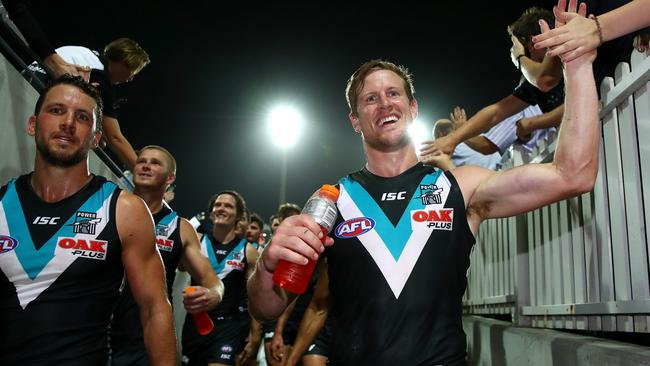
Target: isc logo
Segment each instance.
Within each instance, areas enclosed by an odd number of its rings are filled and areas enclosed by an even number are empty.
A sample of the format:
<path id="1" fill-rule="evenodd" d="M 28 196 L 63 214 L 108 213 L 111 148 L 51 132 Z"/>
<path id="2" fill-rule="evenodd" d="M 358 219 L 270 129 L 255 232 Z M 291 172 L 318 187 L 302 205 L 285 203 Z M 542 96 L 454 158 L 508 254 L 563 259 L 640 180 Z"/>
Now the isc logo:
<path id="1" fill-rule="evenodd" d="M 102 240 L 88 240 L 76 238 L 60 237 L 57 242 L 57 246 L 62 249 L 71 251 L 71 254 L 76 256 L 93 259 L 101 260 L 105 260 L 106 256 L 106 247 L 109 242 Z"/>
<path id="2" fill-rule="evenodd" d="M 32 224 L 39 225 L 57 225 L 59 220 L 60 220 L 60 217 L 59 217 L 38 216 L 37 216 L 33 222 Z"/>
<path id="3" fill-rule="evenodd" d="M 425 223 L 429 227 L 440 230 L 452 230 L 453 226 L 453 209 L 441 209 L 437 210 L 421 210 L 411 211 L 412 223 L 414 228 L 416 223 Z"/>
<path id="4" fill-rule="evenodd" d="M 18 240 L 15 239 L 9 236 L 4 235 L 0 235 L 0 254 L 6 253 L 11 251 L 15 249 L 16 248 L 18 244 Z"/>
<path id="5" fill-rule="evenodd" d="M 383 193 L 381 198 L 381 202 L 382 201 L 405 200 L 406 191 L 403 191 L 399 192 L 395 192 Z"/>
<path id="6" fill-rule="evenodd" d="M 171 252 L 173 247 L 174 241 L 172 240 L 161 238 L 159 237 L 156 239 L 156 243 L 159 250 L 168 251 L 166 252 Z"/>
<path id="7" fill-rule="evenodd" d="M 366 217 L 360 217 L 356 218 L 353 218 L 339 224 L 335 231 L 335 235 L 340 238 L 350 238 L 359 236 L 366 233 L 371 230 L 375 226 L 375 222 L 372 218 Z"/>

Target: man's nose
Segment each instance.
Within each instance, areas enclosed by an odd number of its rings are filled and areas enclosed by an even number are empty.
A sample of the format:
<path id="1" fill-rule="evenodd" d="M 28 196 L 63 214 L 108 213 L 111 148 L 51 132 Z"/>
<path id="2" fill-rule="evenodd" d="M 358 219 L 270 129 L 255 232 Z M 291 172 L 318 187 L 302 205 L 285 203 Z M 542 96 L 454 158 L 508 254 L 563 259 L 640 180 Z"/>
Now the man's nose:
<path id="1" fill-rule="evenodd" d="M 385 95 L 383 94 L 379 96 L 379 105 L 382 107 L 386 107 L 390 105 L 390 101 L 388 97 Z"/>
<path id="2" fill-rule="evenodd" d="M 76 117 L 74 111 L 70 111 L 65 114 L 64 118 L 62 118 L 61 122 L 61 126 L 64 127 L 69 128 L 74 126 L 75 118 Z"/>

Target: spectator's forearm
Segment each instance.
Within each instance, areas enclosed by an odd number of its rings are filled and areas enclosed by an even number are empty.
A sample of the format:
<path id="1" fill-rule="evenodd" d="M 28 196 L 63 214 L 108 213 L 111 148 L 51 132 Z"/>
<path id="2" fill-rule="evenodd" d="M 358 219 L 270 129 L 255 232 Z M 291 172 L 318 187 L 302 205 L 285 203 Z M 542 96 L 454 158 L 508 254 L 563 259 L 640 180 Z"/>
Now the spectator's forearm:
<path id="1" fill-rule="evenodd" d="M 125 165 L 126 165 L 127 169 L 133 171 L 137 157 L 137 156 L 131 144 L 122 136 L 118 136 L 116 137 L 108 138 L 107 143 L 109 147 L 117 156 L 120 161 Z"/>
<path id="2" fill-rule="evenodd" d="M 650 0 L 633 0 L 626 4 L 602 15 L 598 16 L 599 21 L 601 25 L 602 31 L 603 41 L 608 41 L 640 29 L 650 26 Z"/>

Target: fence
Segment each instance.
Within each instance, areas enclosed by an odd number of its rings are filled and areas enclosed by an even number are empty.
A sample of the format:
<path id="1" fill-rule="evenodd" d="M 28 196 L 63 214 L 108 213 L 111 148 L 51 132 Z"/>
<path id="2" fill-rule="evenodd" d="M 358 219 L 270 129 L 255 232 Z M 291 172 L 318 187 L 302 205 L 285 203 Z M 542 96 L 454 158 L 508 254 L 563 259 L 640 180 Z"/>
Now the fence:
<path id="1" fill-rule="evenodd" d="M 618 64 L 614 78 L 606 78 L 601 85 L 601 100 L 602 140 L 597 181 L 592 192 L 538 209 L 517 217 L 489 220 L 482 224 L 472 256 L 467 291 L 464 297 L 465 314 L 510 314 L 516 324 L 536 327 L 650 333 L 650 291 L 647 228 L 650 218 L 650 129 L 650 57 L 634 52 L 630 64 Z M 556 136 L 548 136 L 531 154 L 516 148 L 505 166 L 552 161 Z"/>

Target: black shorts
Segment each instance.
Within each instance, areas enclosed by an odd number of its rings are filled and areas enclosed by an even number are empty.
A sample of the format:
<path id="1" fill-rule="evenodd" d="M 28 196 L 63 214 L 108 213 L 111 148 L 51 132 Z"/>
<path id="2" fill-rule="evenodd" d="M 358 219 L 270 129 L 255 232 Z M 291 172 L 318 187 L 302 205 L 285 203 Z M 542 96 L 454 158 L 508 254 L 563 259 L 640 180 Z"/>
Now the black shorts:
<path id="1" fill-rule="evenodd" d="M 297 335 L 299 324 L 291 321 L 287 321 L 283 330 L 283 340 L 285 345 L 293 345 L 294 342 Z M 273 336 L 275 332 L 276 321 L 271 324 L 263 324 L 263 332 L 264 342 L 271 342 Z"/>
<path id="2" fill-rule="evenodd" d="M 110 357 L 110 366 L 149 366 L 149 362 L 146 350 L 144 346 L 141 348 L 135 348 L 123 350 L 112 350 Z"/>
<path id="3" fill-rule="evenodd" d="M 197 333 L 194 325 L 192 316 L 188 314 L 183 328 L 182 345 L 182 365 L 199 365 L 204 366 L 209 363 L 218 363 L 230 365 L 235 365 L 236 357 L 243 349 L 249 332 L 249 322 L 244 321 L 238 317 L 213 320 L 214 324 L 214 329 L 209 335 L 202 336 Z"/>
<path id="4" fill-rule="evenodd" d="M 314 355 L 318 355 L 326 357 L 329 357 L 329 346 L 331 334 L 331 329 L 328 321 L 320 331 L 312 344 L 308 348 L 302 356 Z"/>
<path id="5" fill-rule="evenodd" d="M 276 325 L 277 323 L 276 321 L 272 321 L 270 322 L 264 322 L 262 325 L 262 333 L 264 341 L 265 342 L 270 342 L 274 334 Z"/>

